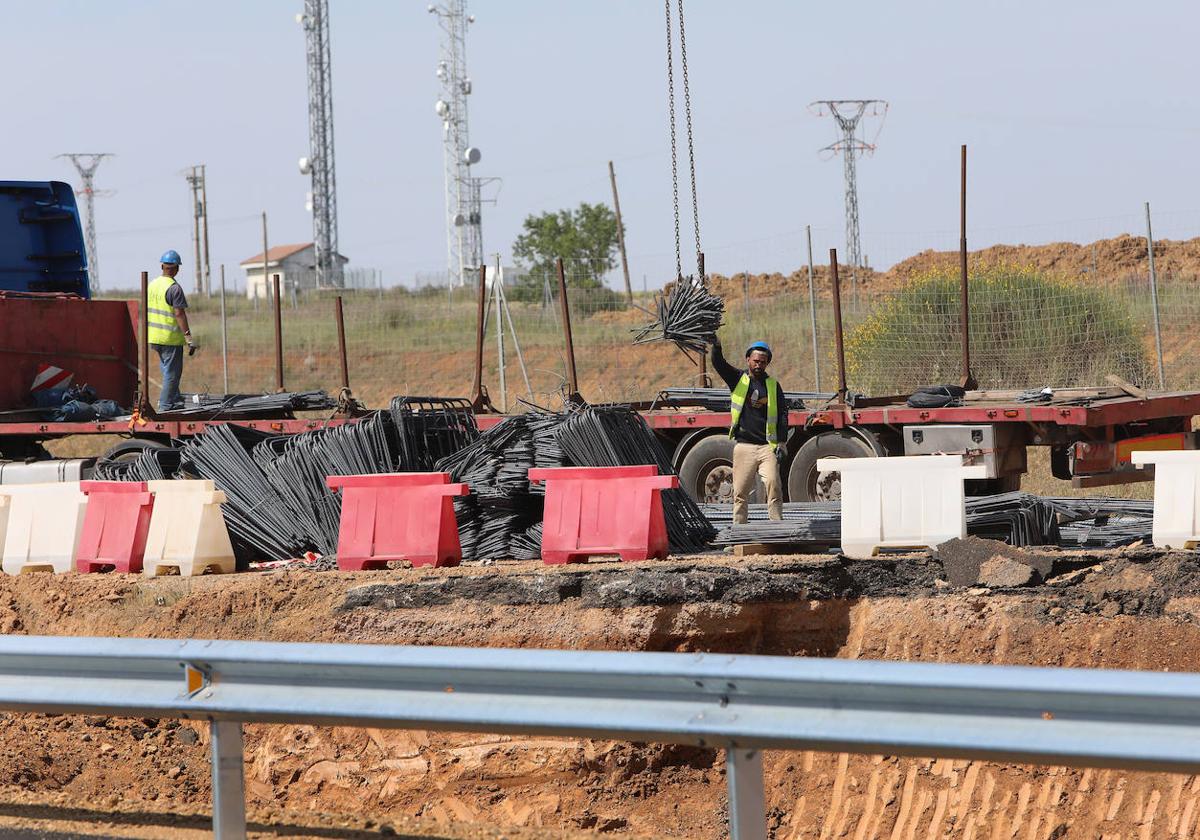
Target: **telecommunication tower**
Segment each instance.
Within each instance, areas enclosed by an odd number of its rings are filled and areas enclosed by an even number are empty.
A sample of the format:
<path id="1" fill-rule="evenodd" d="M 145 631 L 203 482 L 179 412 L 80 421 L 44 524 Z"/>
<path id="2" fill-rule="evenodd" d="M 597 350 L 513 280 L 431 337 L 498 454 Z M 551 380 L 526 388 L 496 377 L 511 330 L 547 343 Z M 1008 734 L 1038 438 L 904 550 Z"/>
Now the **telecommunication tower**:
<path id="1" fill-rule="evenodd" d="M 89 289 L 94 296 L 101 288 L 99 276 L 97 248 L 94 218 L 94 197 L 111 195 L 111 191 L 96 191 L 93 185 L 95 172 L 103 158 L 113 156 L 109 153 L 68 153 L 56 156 L 60 158 L 68 158 L 78 171 L 81 182 L 80 190 L 85 200 L 85 243 L 88 267 Z"/>
<path id="2" fill-rule="evenodd" d="M 469 145 L 467 97 L 472 93 L 472 83 L 466 71 L 466 36 L 468 26 L 476 20 L 466 12 L 466 0 L 445 0 L 441 3 L 428 5 L 428 12 L 437 16 L 442 35 L 436 74 L 441 84 L 440 96 L 435 105 L 435 113 L 442 120 L 447 241 L 447 269 L 453 283 L 468 283 L 483 261 L 481 229 L 482 179 L 472 177 L 470 167 L 482 158 L 479 149 Z"/>
<path id="3" fill-rule="evenodd" d="M 866 142 L 859 133 L 860 124 L 864 117 L 885 117 L 889 104 L 883 100 L 821 100 L 811 103 L 810 107 L 818 117 L 827 113 L 834 118 L 843 136 L 837 141 L 819 151 L 833 154 L 842 153 L 844 169 L 846 249 L 847 263 L 854 268 L 865 267 L 861 249 L 856 164 L 856 156 L 866 153 L 874 153 L 878 130 L 871 142 Z"/>
<path id="4" fill-rule="evenodd" d="M 311 191 L 308 204 L 313 216 L 313 231 L 317 287 L 343 286 L 343 274 L 338 255 L 338 239 L 330 37 L 329 33 L 328 0 L 304 0 L 304 12 L 296 17 L 305 30 L 309 105 L 310 153 L 299 161 L 300 173 L 311 176 Z"/>

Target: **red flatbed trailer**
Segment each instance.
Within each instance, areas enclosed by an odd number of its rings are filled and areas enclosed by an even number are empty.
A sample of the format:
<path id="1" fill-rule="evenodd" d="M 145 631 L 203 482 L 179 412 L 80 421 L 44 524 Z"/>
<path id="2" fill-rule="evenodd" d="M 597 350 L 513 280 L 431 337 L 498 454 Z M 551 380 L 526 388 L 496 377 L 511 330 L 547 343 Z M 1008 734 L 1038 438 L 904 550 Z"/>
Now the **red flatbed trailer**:
<path id="1" fill-rule="evenodd" d="M 829 499 L 838 494 L 837 476 L 816 471 L 817 458 L 956 453 L 988 467 L 988 477 L 974 492 L 997 492 L 1017 488 L 1025 470 L 1027 446 L 1049 446 L 1053 475 L 1084 487 L 1150 479 L 1153 472 L 1133 468 L 1129 455 L 1137 449 L 1195 449 L 1192 419 L 1200 413 L 1200 391 L 1148 394 L 1124 385 L 1117 387 L 1056 390 L 1047 405 L 1017 402 L 1019 392 L 969 391 L 962 407 L 909 408 L 902 397 L 864 399 L 849 407 L 827 404 L 789 411 L 787 490 L 791 500 Z M 347 415 L 330 418 L 261 417 L 250 419 L 153 418 L 59 423 L 40 420 L 26 405 L 29 385 L 43 361 L 71 369 L 79 381 L 94 384 L 103 396 L 122 395 L 128 404 L 139 387 L 136 302 L 83 300 L 64 296 L 0 297 L 0 458 L 37 457 L 40 441 L 74 435 L 115 434 L 131 438 L 119 447 L 120 452 L 185 439 L 214 426 L 229 424 L 290 435 L 354 420 Z M 729 412 L 662 398 L 636 407 L 671 454 L 684 488 L 700 499 L 721 500 L 730 498 L 732 445 L 727 436 Z M 484 430 L 503 419 L 500 415 L 480 413 L 477 421 Z"/>

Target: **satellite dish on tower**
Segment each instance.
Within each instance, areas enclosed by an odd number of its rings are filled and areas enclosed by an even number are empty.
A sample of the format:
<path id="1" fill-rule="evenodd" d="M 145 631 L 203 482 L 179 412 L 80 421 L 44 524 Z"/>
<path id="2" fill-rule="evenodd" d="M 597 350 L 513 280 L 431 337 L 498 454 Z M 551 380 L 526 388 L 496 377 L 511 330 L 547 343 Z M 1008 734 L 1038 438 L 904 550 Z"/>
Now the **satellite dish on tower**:
<path id="1" fill-rule="evenodd" d="M 464 153 L 464 159 L 467 164 L 473 164 L 478 163 L 481 159 L 481 151 L 476 147 L 468 147 Z"/>
<path id="2" fill-rule="evenodd" d="M 439 99 L 435 104 L 435 113 L 440 117 L 445 117 L 449 111 L 449 105 L 443 100 Z"/>
<path id="3" fill-rule="evenodd" d="M 309 157 L 305 156 L 299 158 L 298 162 L 299 170 L 302 175 L 307 175 L 311 173 L 311 161 Z"/>

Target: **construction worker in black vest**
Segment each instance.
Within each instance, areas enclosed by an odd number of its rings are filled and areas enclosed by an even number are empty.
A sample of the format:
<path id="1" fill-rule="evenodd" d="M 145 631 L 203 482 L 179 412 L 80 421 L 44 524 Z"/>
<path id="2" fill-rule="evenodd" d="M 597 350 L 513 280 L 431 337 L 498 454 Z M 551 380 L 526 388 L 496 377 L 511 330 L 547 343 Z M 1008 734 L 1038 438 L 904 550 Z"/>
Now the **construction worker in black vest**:
<path id="1" fill-rule="evenodd" d="M 770 520 L 782 520 L 782 483 L 780 466 L 786 456 L 787 406 L 782 386 L 765 372 L 773 357 L 770 347 L 763 341 L 754 342 L 745 350 L 746 368 L 740 371 L 725 360 L 719 339 L 714 339 L 711 354 L 714 368 L 731 390 L 731 426 L 729 435 L 735 441 L 733 459 L 734 484 L 733 499 L 733 523 L 748 522 L 748 502 L 755 488 L 756 478 L 762 478 Z"/>

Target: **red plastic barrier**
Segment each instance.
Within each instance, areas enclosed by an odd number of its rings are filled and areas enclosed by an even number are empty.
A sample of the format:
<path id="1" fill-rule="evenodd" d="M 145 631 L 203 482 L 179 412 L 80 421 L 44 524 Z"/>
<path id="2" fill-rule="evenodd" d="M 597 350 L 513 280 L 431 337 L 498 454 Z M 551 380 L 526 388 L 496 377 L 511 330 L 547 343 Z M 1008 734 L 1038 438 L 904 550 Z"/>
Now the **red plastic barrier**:
<path id="1" fill-rule="evenodd" d="M 543 523 L 542 560 L 548 564 L 582 562 L 592 555 L 619 555 L 623 562 L 667 557 L 669 548 L 660 490 L 680 487 L 677 475 L 660 476 L 655 465 L 642 466 L 591 468 L 543 468 L 529 470 L 530 481 L 546 481 L 546 497 Z"/>
<path id="2" fill-rule="evenodd" d="M 143 569 L 143 561 L 153 504 L 153 494 L 148 491 L 145 482 L 82 481 L 79 489 L 88 496 L 81 537 L 75 556 L 76 570 L 81 573 L 99 572 L 110 566 L 117 572 L 140 573 Z"/>
<path id="3" fill-rule="evenodd" d="M 451 484 L 447 473 L 395 473 L 327 477 L 327 485 L 333 489 L 341 489 L 343 497 L 338 540 L 338 568 L 345 571 L 385 568 L 387 561 L 409 559 L 413 565 L 455 566 L 462 560 L 462 552 L 451 497 L 468 494 L 467 484 Z"/>

